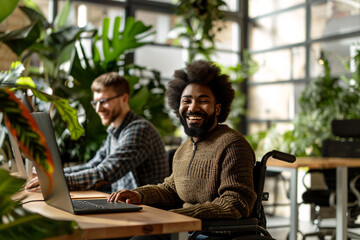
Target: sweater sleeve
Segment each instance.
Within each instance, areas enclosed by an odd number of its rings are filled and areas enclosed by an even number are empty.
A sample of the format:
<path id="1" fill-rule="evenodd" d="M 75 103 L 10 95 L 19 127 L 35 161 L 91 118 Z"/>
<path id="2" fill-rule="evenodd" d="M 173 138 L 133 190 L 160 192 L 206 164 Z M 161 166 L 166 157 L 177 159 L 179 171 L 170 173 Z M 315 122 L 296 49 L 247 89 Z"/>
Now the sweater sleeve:
<path id="1" fill-rule="evenodd" d="M 173 177 L 173 173 L 170 176 L 164 179 L 164 182 L 156 185 L 147 185 L 133 189 L 135 191 L 139 192 L 142 196 L 142 204 L 156 206 L 160 206 L 163 208 L 175 208 L 181 206 L 183 202 L 179 197 L 176 191 Z"/>
<path id="2" fill-rule="evenodd" d="M 218 196 L 213 201 L 209 201 L 202 203 L 197 203 L 193 204 L 189 203 L 184 204 L 183 208 L 174 209 L 171 211 L 178 213 L 202 219 L 216 219 L 220 218 L 237 219 L 250 216 L 256 197 L 253 184 L 253 170 L 255 159 L 254 153 L 247 142 L 238 141 L 229 145 L 222 154 L 223 156 L 223 160 L 221 164 L 220 179 L 220 184 L 218 190 Z"/>

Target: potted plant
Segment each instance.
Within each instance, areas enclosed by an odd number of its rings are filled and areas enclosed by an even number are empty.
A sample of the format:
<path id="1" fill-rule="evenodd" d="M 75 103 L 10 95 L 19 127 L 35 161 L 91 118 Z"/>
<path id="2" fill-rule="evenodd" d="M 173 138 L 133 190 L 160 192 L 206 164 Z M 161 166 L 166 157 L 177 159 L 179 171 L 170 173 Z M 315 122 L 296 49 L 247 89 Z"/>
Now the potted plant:
<path id="1" fill-rule="evenodd" d="M 293 129 L 282 134 L 277 131 L 275 126 L 266 131 L 248 136 L 249 140 L 256 151 L 261 153 L 273 148 L 299 156 L 321 156 L 322 146 L 322 142 L 326 139 L 338 139 L 332 131 L 332 125 L 345 124 L 347 129 L 349 122 L 357 124 L 356 128 L 352 128 L 352 132 L 359 128 L 358 121 L 360 118 L 360 101 L 359 97 L 360 93 L 360 51 L 358 50 L 353 58 L 354 62 L 354 71 L 350 71 L 349 62 L 345 62 L 344 66 L 348 73 L 340 77 L 335 77 L 331 76 L 331 70 L 326 56 L 328 54 L 321 54 L 323 56 L 321 63 L 324 70 L 323 75 L 313 80 L 304 90 L 299 101 L 302 112 L 296 115 L 292 123 Z M 344 131 L 343 126 L 340 131 Z M 346 137 L 346 134 L 341 137 Z"/>
<path id="2" fill-rule="evenodd" d="M 36 55 L 41 61 L 44 70 L 32 67 L 27 68 L 27 75 L 48 88 L 56 95 L 66 99 L 70 99 L 73 107 L 80 113 L 79 118 L 85 130 L 84 134 L 75 142 L 59 115 L 58 110 L 50 106 L 54 123 L 56 136 L 60 143 L 59 147 L 64 159 L 75 162 L 83 162 L 91 158 L 101 144 L 106 134 L 98 116 L 90 105 L 92 94 L 90 87 L 92 80 L 103 73 L 111 71 L 121 72 L 130 83 L 132 90 L 129 102 L 133 111 L 151 121 L 163 136 L 173 133 L 174 127 L 168 117 L 164 99 L 165 85 L 161 80 L 159 71 L 132 64 L 127 64 L 126 58 L 127 54 L 148 43 L 143 39 L 153 33 L 150 26 L 146 26 L 140 21 L 136 21 L 132 18 L 123 19 L 119 18 L 114 19 L 114 29 L 109 29 L 111 19 L 105 18 L 103 22 L 103 30 L 101 36 L 96 29 L 87 27 L 79 28 L 73 25 L 66 25 L 71 2 L 67 0 L 57 20 L 52 24 L 48 23 L 43 15 L 31 7 L 19 7 L 31 20 L 31 24 L 24 28 L 13 31 L 1 37 L 0 40 L 9 46 L 22 60 L 26 66 L 31 56 Z M 91 54 L 85 53 L 83 38 L 91 41 Z M 122 21 L 125 21 L 123 30 L 118 29 Z M 18 46 L 19 40 L 25 45 L 20 50 Z M 113 31 L 113 38 L 108 37 L 108 31 Z M 65 62 L 70 67 L 63 69 Z M 77 43 L 81 47 L 74 47 Z M 33 106 L 39 108 L 43 106 Z"/>
<path id="3" fill-rule="evenodd" d="M 0 72 L 0 111 L 5 123 L 10 134 L 14 135 L 18 140 L 20 148 L 24 154 L 44 171 L 48 177 L 50 185 L 52 185 L 52 178 L 53 166 L 50 152 L 47 146 L 45 138 L 38 128 L 25 105 L 16 97 L 13 90 L 8 87 L 12 83 L 16 81 L 23 84 L 31 80 L 19 78 L 19 74 L 22 70 L 22 65 L 18 65 L 8 72 Z M 4 169 L 0 169 L 0 226 L 0 239 L 39 239 L 67 234 L 71 234 L 77 227 L 76 223 L 71 221 L 58 221 L 47 218 L 37 214 L 30 213 L 21 207 L 21 199 L 12 200 L 12 196 L 20 190 L 24 184 L 25 180 L 12 176 Z M 19 89 L 24 88 L 31 89 L 36 95 L 41 96 L 43 93 L 32 88 L 19 85 Z"/>

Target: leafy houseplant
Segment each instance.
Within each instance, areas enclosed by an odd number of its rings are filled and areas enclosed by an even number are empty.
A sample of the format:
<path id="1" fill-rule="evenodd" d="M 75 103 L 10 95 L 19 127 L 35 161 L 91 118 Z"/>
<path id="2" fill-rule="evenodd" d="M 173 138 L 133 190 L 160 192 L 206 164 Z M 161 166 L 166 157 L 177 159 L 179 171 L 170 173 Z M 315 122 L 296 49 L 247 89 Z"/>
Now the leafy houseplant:
<path id="1" fill-rule="evenodd" d="M 90 87 L 92 80 L 104 72 L 116 71 L 122 73 L 129 81 L 132 88 L 132 92 L 129 101 L 132 108 L 138 114 L 143 116 L 155 125 L 164 137 L 173 132 L 174 128 L 166 113 L 163 95 L 165 88 L 164 84 L 160 81 L 160 75 L 158 71 L 126 63 L 126 54 L 146 44 L 144 38 L 153 32 L 150 31 L 151 26 L 146 26 L 141 22 L 130 18 L 126 19 L 116 18 L 113 30 L 109 29 L 110 19 L 106 18 L 103 22 L 103 30 L 101 34 L 95 29 L 86 27 L 82 28 L 65 25 L 68 19 L 67 15 L 72 4 L 67 0 L 55 24 L 50 24 L 40 12 L 28 7 L 19 7 L 29 17 L 31 24 L 25 28 L 16 30 L 7 34 L 0 38 L 5 43 L 20 57 L 27 67 L 27 74 L 46 88 L 50 88 L 54 94 L 71 101 L 73 107 L 78 111 L 81 124 L 86 132 L 75 142 L 63 122 L 59 116 L 59 111 L 50 106 L 53 118 L 56 134 L 63 159 L 76 162 L 84 162 L 92 157 L 101 144 L 106 134 L 97 115 L 90 105 L 92 94 Z M 43 71 L 28 65 L 30 57 L 37 55 L 43 67 Z M 90 42 L 91 54 L 85 52 L 83 45 Z M 125 20 L 123 31 L 119 30 L 120 23 Z M 24 48 L 15 47 L 20 40 Z M 108 32 L 112 30 L 112 38 L 108 38 Z M 44 109 L 41 104 L 33 108 Z M 65 63 L 69 68 L 64 68 Z"/>
<path id="2" fill-rule="evenodd" d="M 182 39 L 188 44 L 188 61 L 191 62 L 200 57 L 210 60 L 215 51 L 215 38 L 217 34 L 220 34 L 224 27 L 225 13 L 220 9 L 228 7 L 227 6 L 224 0 L 179 0 L 178 3 L 176 13 L 180 20 L 173 29 L 179 32 L 178 37 L 174 44 L 179 44 Z M 246 97 L 243 92 L 243 83 L 247 77 L 251 75 L 257 71 L 258 65 L 251 57 L 248 51 L 245 49 L 242 55 L 242 60 L 235 66 L 219 66 L 223 72 L 229 75 L 235 92 L 235 96 L 229 116 L 227 121 L 231 124 L 234 129 L 240 130 L 241 116 L 246 115 L 245 105 L 246 103 Z"/>
<path id="3" fill-rule="evenodd" d="M 4 169 L 0 169 L 0 239 L 29 239 L 34 238 L 38 239 L 67 234 L 71 234 L 77 226 L 75 222 L 69 221 L 57 221 L 46 218 L 40 215 L 31 213 L 22 208 L 20 204 L 21 199 L 16 200 L 12 200 L 12 196 L 19 191 L 26 180 L 16 178 L 12 176 Z M 53 166 L 50 152 L 47 146 L 45 137 L 42 135 L 30 113 L 10 88 L 4 87 L 4 83 L 8 85 L 16 79 L 20 82 L 29 81 L 29 79 L 20 79 L 17 73 L 21 72 L 21 65 L 19 65 L 8 72 L 4 72 L 0 73 L 0 81 L 2 85 L 0 88 L 0 110 L 5 123 L 10 133 L 16 137 L 19 143 L 19 147 L 28 158 L 33 161 L 45 172 L 48 177 L 50 185 L 52 185 L 52 178 Z M 33 92 L 40 96 L 42 93 L 32 88 Z"/>
<path id="4" fill-rule="evenodd" d="M 19 147 L 28 158 L 33 161 L 47 174 L 50 184 L 52 183 L 52 174 L 53 168 L 51 156 L 47 147 L 46 140 L 38 128 L 26 107 L 17 98 L 14 93 L 15 89 L 8 88 L 13 87 L 24 90 L 30 89 L 33 94 L 44 100 L 56 102 L 59 109 L 68 107 L 66 104 L 62 106 L 64 102 L 60 99 L 37 90 L 30 78 L 21 78 L 20 75 L 24 67 L 20 64 L 14 64 L 9 72 L 0 72 L 0 109 L 1 115 L 10 133 L 16 137 L 19 143 Z M 71 234 L 77 226 L 75 222 L 67 221 L 57 221 L 46 218 L 40 215 L 31 213 L 22 208 L 20 204 L 21 199 L 13 200 L 12 198 L 13 194 L 19 191 L 26 180 L 16 178 L 12 176 L 4 169 L 0 169 L 0 239 L 40 239 L 67 234 Z M 0 11 L 1 21 L 11 14 L 19 1 L 12 1 L 14 5 L 7 3 L 3 7 L 4 1 L 2 1 Z M 64 114 L 64 119 L 67 119 L 69 126 L 74 126 L 71 118 L 67 118 L 68 115 Z"/>
<path id="5" fill-rule="evenodd" d="M 146 119 L 153 123 L 163 137 L 173 133 L 174 127 L 168 117 L 165 107 L 164 95 L 165 91 L 165 86 L 161 79 L 158 71 L 133 64 L 126 64 L 126 54 L 148 43 L 141 40 L 149 35 L 151 26 L 145 26 L 141 21 L 137 21 L 133 18 L 122 19 L 116 16 L 115 20 L 112 40 L 108 36 L 110 18 L 105 18 L 103 22 L 103 30 L 100 36 L 96 30 L 92 38 L 91 49 L 91 54 L 86 54 L 82 42 L 79 41 L 80 48 L 75 52 L 70 69 L 70 74 L 74 79 L 74 86 L 71 88 L 61 89 L 70 96 L 75 96 L 80 103 L 85 113 L 85 120 L 83 123 L 84 129 L 93 129 L 83 137 L 83 146 L 89 146 L 93 138 L 99 140 L 99 135 L 103 135 L 104 132 L 94 131 L 93 125 L 100 125 L 98 117 L 94 117 L 95 112 L 90 106 L 90 101 L 92 98 L 92 93 L 90 87 L 92 80 L 101 74 L 112 71 L 121 72 L 129 82 L 131 90 L 129 104 L 131 109 L 137 114 L 142 116 Z M 126 20 L 122 32 L 118 30 L 122 20 Z M 78 152 L 77 158 L 81 157 L 82 150 Z M 87 159 L 91 156 L 90 152 L 85 155 Z M 62 138 L 63 143 L 69 143 L 66 139 Z M 98 42 L 102 42 L 100 50 L 98 47 Z M 97 150 L 99 144 L 91 150 Z"/>
<path id="6" fill-rule="evenodd" d="M 251 57 L 248 51 L 244 50 L 242 57 L 242 61 L 235 66 L 226 67 L 222 66 L 222 71 L 230 76 L 230 80 L 232 83 L 235 92 L 235 96 L 232 105 L 230 113 L 227 121 L 228 121 L 232 124 L 234 129 L 241 130 L 240 123 L 241 125 L 241 120 L 240 116 L 245 116 L 246 114 L 245 106 L 246 102 L 246 97 L 243 93 L 243 84 L 246 78 L 247 78 L 253 74 L 258 70 L 258 64 Z"/>
<path id="7" fill-rule="evenodd" d="M 353 58 L 355 71 L 350 71 L 349 62 L 343 65 L 349 74 L 339 77 L 335 77 L 331 76 L 331 70 L 325 54 L 321 62 L 324 70 L 323 75 L 313 80 L 306 88 L 303 92 L 299 101 L 302 112 L 296 116 L 293 122 L 293 129 L 281 134 L 272 128 L 268 131 L 262 132 L 249 137 L 251 142 L 261 136 L 263 137 L 263 144 L 255 146 L 258 152 L 263 152 L 270 148 L 276 148 L 282 151 L 288 152 L 297 156 L 320 156 L 322 144 L 323 140 L 336 138 L 332 133 L 331 128 L 331 124 L 334 119 L 360 119 L 360 53 L 359 49 Z"/>
<path id="8" fill-rule="evenodd" d="M 226 3 L 222 0 L 179 0 L 177 7 L 176 14 L 181 20 L 173 27 L 180 32 L 177 40 L 174 44 L 178 44 L 181 39 L 187 40 L 189 56 L 188 61 L 191 62 L 199 55 L 203 56 L 209 60 L 215 49 L 215 35 L 222 30 L 221 22 L 223 21 L 225 17 L 224 13 L 219 9 L 222 7 L 226 7 Z"/>
<path id="9" fill-rule="evenodd" d="M 8 171 L 0 168 L 0 217 L 0 240 L 6 240 L 11 239 L 15 240 L 42 239 L 57 236 L 68 234 L 71 234 L 77 226 L 75 222 L 69 221 L 60 221 L 47 218 L 40 215 L 31 213 L 22 208 L 19 200 L 12 200 L 13 195 L 20 190 L 25 181 L 24 179 L 16 178 L 10 175 Z"/>

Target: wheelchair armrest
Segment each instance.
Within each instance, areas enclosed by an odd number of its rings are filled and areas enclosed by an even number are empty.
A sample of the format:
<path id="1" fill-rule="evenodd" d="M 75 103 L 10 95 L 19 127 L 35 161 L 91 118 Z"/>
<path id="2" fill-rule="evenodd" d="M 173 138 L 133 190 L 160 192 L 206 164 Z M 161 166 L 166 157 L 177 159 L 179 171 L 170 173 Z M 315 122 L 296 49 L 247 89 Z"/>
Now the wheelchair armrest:
<path id="1" fill-rule="evenodd" d="M 360 175 L 358 175 L 356 176 L 350 180 L 350 190 L 355 196 L 357 200 L 356 201 L 358 206 L 360 207 L 360 193 L 358 189 L 356 187 L 356 182 L 360 179 Z"/>

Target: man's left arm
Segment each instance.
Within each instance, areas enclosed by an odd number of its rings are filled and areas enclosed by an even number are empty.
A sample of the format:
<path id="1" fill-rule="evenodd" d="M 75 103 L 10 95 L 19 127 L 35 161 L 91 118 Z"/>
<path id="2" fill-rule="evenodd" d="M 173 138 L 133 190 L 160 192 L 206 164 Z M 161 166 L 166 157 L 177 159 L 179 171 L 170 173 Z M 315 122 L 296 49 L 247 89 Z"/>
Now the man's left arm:
<path id="1" fill-rule="evenodd" d="M 171 210 L 172 211 L 194 217 L 205 219 L 217 219 L 222 218 L 233 219 L 237 219 L 250 216 L 256 197 L 253 184 L 253 170 L 255 158 L 251 147 L 245 142 L 234 142 L 227 147 L 224 151 L 224 159 L 221 165 L 221 174 L 220 185 L 217 191 L 218 197 L 212 201 L 186 206 L 183 208 Z"/>
<path id="2" fill-rule="evenodd" d="M 105 157 L 101 163 L 94 167 L 89 169 L 67 174 L 68 182 L 69 180 L 70 189 L 83 190 L 96 188 L 106 184 L 114 182 L 129 172 L 135 170 L 137 166 L 147 159 L 147 153 L 151 152 L 148 128 L 149 128 L 148 123 L 139 121 L 130 124 L 123 130 L 117 142 L 118 145 L 113 153 Z"/>

